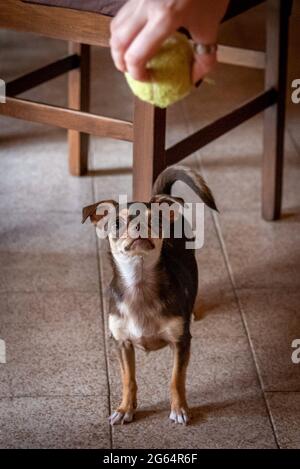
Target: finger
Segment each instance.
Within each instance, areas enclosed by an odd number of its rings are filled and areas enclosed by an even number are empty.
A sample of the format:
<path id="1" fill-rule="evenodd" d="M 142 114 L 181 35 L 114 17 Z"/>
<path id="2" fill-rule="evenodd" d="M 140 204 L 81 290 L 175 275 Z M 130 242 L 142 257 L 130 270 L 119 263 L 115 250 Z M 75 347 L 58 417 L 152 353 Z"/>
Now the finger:
<path id="1" fill-rule="evenodd" d="M 143 27 L 146 21 L 146 18 L 142 11 L 138 8 L 133 9 L 135 2 L 127 2 L 110 24 L 111 35 L 110 40 L 111 54 L 116 67 L 118 69 L 123 72 L 127 71 L 124 59 L 124 55 L 131 42 Z"/>
<path id="2" fill-rule="evenodd" d="M 211 71 L 214 67 L 216 63 L 217 57 L 216 52 L 204 54 L 194 53 L 194 60 L 192 70 L 192 82 L 195 84 Z M 195 43 L 204 44 L 216 44 L 218 35 L 218 25 L 217 23 L 208 30 L 204 32 L 204 29 L 199 30 L 199 28 L 196 23 L 192 25 L 189 30 L 192 38 Z"/>
<path id="3" fill-rule="evenodd" d="M 115 33 L 113 33 L 110 39 L 111 54 L 116 67 L 118 69 L 123 72 L 127 70 L 125 61 L 124 56 L 127 50 L 131 43 L 137 35 L 142 29 L 145 23 L 145 19 L 137 18 L 133 18 L 124 25 L 124 27 L 120 27 Z"/>
<path id="4" fill-rule="evenodd" d="M 110 31 L 113 32 L 116 28 L 117 30 L 118 26 L 136 10 L 136 2 L 133 0 L 128 0 L 123 6 L 117 13 L 115 17 L 111 20 L 110 25 Z"/>
<path id="5" fill-rule="evenodd" d="M 176 26 L 167 20 L 162 20 L 156 21 L 150 20 L 131 43 L 124 56 L 126 67 L 131 76 L 135 79 L 140 80 L 146 80 L 149 78 L 149 74 L 145 68 L 147 63 L 155 54 L 159 49 L 166 38 L 176 30 Z"/>

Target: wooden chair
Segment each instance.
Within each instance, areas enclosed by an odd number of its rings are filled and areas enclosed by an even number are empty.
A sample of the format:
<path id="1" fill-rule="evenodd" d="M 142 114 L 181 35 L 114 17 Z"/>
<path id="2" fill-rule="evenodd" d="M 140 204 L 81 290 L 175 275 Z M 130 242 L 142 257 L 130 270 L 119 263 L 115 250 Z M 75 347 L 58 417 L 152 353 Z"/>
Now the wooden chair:
<path id="1" fill-rule="evenodd" d="M 90 45 L 109 47 L 109 24 L 112 17 L 125 0 L 32 0 L 7 0 L 1 4 L 0 27 L 39 34 L 68 41 L 70 45 L 70 55 L 8 83 L 6 88 L 7 98 L 5 104 L 0 104 L 0 114 L 31 121 L 49 124 L 68 129 L 69 145 L 69 167 L 72 175 L 82 175 L 86 173 L 88 164 L 88 144 L 89 134 L 126 140 L 133 142 L 133 195 L 135 200 L 149 200 L 153 182 L 159 173 L 168 165 L 174 164 L 258 113 L 264 110 L 264 151 L 262 173 L 262 214 L 267 221 L 280 218 L 281 206 L 284 140 L 285 106 L 289 16 L 291 11 L 292 0 L 232 0 L 223 22 L 266 1 L 266 52 L 239 49 L 224 46 L 220 47 L 219 59 L 230 63 L 265 69 L 265 87 L 261 93 L 223 117 L 208 125 L 169 148 L 165 149 L 166 111 L 135 99 L 133 123 L 101 116 L 89 113 L 90 77 Z M 16 95 L 69 71 L 69 109 L 17 98 Z"/>

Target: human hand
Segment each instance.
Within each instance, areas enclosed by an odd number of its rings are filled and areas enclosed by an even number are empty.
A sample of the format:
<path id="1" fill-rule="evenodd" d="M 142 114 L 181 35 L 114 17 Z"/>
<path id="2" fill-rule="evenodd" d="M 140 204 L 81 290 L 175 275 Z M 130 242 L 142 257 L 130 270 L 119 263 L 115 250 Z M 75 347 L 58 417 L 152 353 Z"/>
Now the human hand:
<path id="1" fill-rule="evenodd" d="M 145 81 L 149 78 L 145 65 L 156 53 L 166 38 L 172 34 L 180 27 L 186 28 L 195 42 L 202 44 L 213 44 L 217 42 L 219 24 L 226 11 L 229 0 L 218 0 L 214 3 L 210 0 L 128 0 L 111 22 L 111 36 L 110 40 L 111 52 L 115 65 L 121 72 L 127 71 L 134 79 Z M 192 80 L 195 84 L 212 69 L 216 62 L 216 52 L 208 54 L 195 54 L 192 72 Z"/>

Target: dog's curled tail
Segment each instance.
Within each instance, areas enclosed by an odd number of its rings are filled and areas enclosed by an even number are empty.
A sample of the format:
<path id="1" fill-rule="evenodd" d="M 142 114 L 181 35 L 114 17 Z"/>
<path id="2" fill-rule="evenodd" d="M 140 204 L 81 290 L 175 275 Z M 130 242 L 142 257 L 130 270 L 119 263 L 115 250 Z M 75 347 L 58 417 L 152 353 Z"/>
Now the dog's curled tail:
<path id="1" fill-rule="evenodd" d="M 218 211 L 215 202 L 214 198 L 209 188 L 200 173 L 193 170 L 184 166 L 178 165 L 167 167 L 157 178 L 154 184 L 153 189 L 153 195 L 164 194 L 170 195 L 171 193 L 172 185 L 177 181 L 181 181 L 187 184 L 201 199 L 207 206 L 214 210 Z"/>

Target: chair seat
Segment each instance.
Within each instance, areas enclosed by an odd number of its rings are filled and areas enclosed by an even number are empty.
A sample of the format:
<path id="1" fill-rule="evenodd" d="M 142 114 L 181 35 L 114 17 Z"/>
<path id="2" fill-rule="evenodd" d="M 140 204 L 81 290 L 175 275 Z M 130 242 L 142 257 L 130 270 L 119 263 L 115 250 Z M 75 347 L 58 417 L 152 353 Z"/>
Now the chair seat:
<path id="1" fill-rule="evenodd" d="M 93 12 L 112 17 L 116 15 L 119 9 L 125 4 L 127 0 L 53 0 L 21 0 L 27 3 L 33 3 L 48 6 L 53 6 L 73 9 Z M 265 0 L 230 0 L 228 9 L 223 20 L 226 20 L 237 15 L 250 8 L 265 2 Z"/>
<path id="2" fill-rule="evenodd" d="M 47 6 L 51 6 L 67 8 L 86 11 L 102 14 L 108 16 L 115 16 L 118 11 L 126 2 L 126 0 L 69 0 L 22 0 L 28 3 L 34 3 L 43 5 Z"/>

